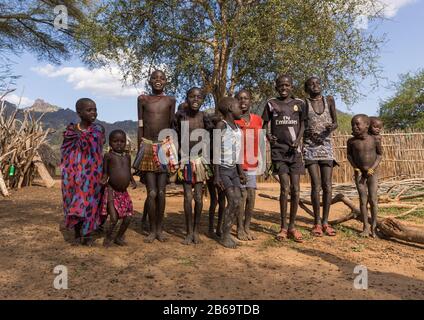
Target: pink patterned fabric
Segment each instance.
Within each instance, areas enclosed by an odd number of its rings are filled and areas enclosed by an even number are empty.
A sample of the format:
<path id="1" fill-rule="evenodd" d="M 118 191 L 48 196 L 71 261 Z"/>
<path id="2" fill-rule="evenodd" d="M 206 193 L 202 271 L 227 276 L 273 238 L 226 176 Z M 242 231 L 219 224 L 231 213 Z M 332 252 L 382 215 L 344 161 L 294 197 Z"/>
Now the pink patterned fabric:
<path id="1" fill-rule="evenodd" d="M 102 206 L 102 215 L 106 215 L 108 214 L 107 210 L 108 196 L 109 187 L 112 192 L 113 202 L 115 210 L 118 214 L 118 218 L 124 218 L 128 216 L 133 216 L 133 204 L 128 192 L 128 191 L 123 192 L 119 192 L 114 190 L 109 186 L 107 186 L 104 191 L 103 201 Z"/>

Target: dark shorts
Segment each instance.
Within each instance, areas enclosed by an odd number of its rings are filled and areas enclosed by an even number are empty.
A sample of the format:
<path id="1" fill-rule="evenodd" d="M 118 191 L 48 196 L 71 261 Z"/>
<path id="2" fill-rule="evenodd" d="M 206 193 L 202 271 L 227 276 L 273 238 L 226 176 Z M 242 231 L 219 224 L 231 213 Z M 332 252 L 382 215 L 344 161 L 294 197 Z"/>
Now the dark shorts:
<path id="1" fill-rule="evenodd" d="M 219 167 L 220 173 L 220 177 L 222 181 L 224 186 L 224 190 L 229 189 L 227 188 L 234 187 L 241 188 L 241 184 L 236 165 L 234 168 L 226 168 L 221 166 Z"/>
<path id="2" fill-rule="evenodd" d="M 305 174 L 305 168 L 301 158 L 294 161 L 293 162 L 285 161 L 273 162 L 273 174 L 275 175 L 288 174 L 297 174 L 301 175 Z"/>
<path id="3" fill-rule="evenodd" d="M 339 164 L 334 160 L 311 160 L 305 159 L 305 167 L 307 167 L 313 164 L 317 164 L 321 166 L 327 166 L 332 167 L 339 166 Z"/>

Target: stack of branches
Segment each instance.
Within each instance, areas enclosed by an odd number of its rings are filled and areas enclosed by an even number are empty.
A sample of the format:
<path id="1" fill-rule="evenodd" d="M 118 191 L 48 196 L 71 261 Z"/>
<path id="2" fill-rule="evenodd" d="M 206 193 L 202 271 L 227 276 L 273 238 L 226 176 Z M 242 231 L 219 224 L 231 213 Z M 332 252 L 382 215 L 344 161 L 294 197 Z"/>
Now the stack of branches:
<path id="1" fill-rule="evenodd" d="M 30 110 L 24 110 L 16 109 L 6 112 L 6 107 L 3 94 L 0 98 L 0 192 L 5 196 L 10 195 L 8 190 L 31 185 L 37 171 L 45 183 L 49 187 L 53 186 L 54 182 L 44 165 L 38 152 L 39 147 L 46 142 L 47 135 L 49 134 L 49 129 L 45 130 L 42 128 L 41 121 L 42 115 L 36 119 Z M 17 117 L 19 113 L 24 113 L 19 118 Z"/>
<path id="2" fill-rule="evenodd" d="M 377 223 L 378 229 L 382 238 L 393 238 L 409 242 L 424 244 L 424 228 L 420 228 L 402 223 L 398 218 L 403 218 L 415 211 L 424 207 L 424 194 L 423 190 L 424 186 L 424 178 L 411 178 L 403 180 L 393 179 L 379 183 L 379 191 L 378 204 L 380 208 L 403 208 L 407 210 L 395 216 L 388 216 L 384 218 L 378 218 Z M 362 216 L 360 210 L 351 198 L 358 198 L 356 188 L 351 184 L 342 184 L 333 186 L 333 194 L 337 194 L 332 198 L 332 204 L 340 202 L 347 206 L 351 211 L 344 216 L 329 222 L 330 224 L 335 225 L 349 221 L 353 219 L 362 221 Z M 314 217 L 311 207 L 312 203 L 302 195 L 299 201 L 299 205 L 305 212 Z M 259 196 L 265 198 L 279 201 L 279 197 L 266 194 L 260 192 Z"/>

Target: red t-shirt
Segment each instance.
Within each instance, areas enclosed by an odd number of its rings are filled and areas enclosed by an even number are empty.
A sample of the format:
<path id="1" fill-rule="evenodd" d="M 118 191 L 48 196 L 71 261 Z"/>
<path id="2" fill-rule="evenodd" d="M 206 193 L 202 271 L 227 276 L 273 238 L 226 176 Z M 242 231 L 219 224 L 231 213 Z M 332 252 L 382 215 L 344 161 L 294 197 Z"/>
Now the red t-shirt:
<path id="1" fill-rule="evenodd" d="M 255 170 L 258 165 L 258 155 L 259 151 L 258 147 L 259 141 L 259 131 L 262 127 L 262 121 L 261 117 L 255 114 L 250 114 L 250 121 L 246 123 L 245 119 L 235 120 L 235 122 L 242 130 L 242 137 L 243 141 L 242 150 L 244 150 L 242 166 L 243 170 Z M 253 142 L 253 147 L 251 146 Z"/>

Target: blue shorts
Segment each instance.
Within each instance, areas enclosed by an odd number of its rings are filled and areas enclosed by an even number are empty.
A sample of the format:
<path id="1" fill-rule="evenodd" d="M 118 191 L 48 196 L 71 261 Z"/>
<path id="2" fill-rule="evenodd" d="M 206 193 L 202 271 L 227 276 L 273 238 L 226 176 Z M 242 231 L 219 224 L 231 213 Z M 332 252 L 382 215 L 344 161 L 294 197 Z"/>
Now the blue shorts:
<path id="1" fill-rule="evenodd" d="M 257 180 L 257 175 L 251 172 L 250 174 L 249 171 L 244 171 L 246 178 L 246 183 L 244 186 L 242 183 L 241 187 L 244 188 L 248 188 L 257 189 L 257 183 L 256 178 Z"/>

